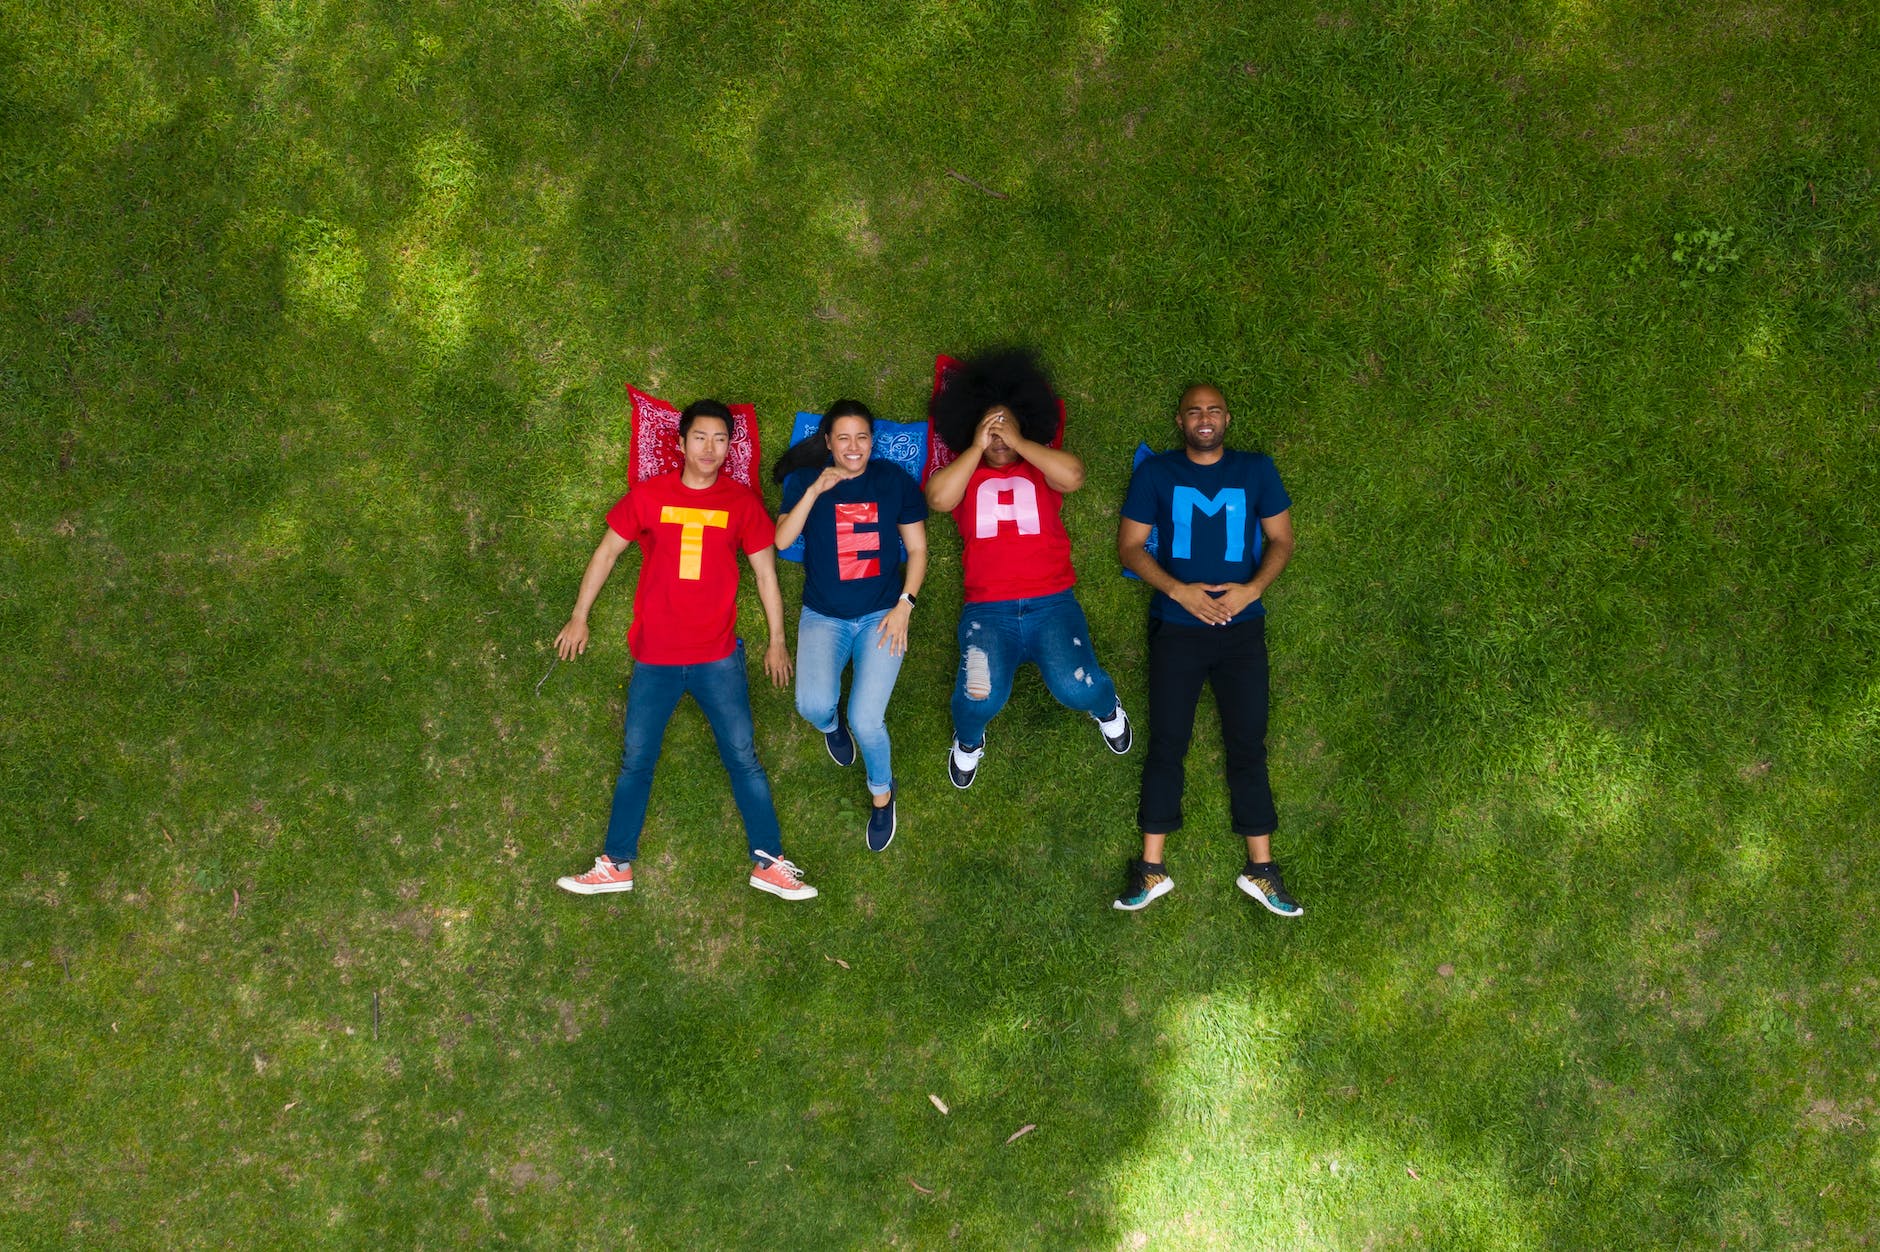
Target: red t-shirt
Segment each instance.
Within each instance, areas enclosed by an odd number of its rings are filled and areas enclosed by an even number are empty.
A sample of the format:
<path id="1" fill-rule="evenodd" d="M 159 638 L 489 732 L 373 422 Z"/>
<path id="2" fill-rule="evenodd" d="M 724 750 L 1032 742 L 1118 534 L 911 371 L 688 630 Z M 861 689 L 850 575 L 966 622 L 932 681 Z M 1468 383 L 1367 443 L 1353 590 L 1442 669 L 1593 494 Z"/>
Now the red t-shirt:
<path id="1" fill-rule="evenodd" d="M 1022 460 L 997 470 L 982 463 L 969 478 L 963 498 L 952 514 L 963 540 L 964 600 L 971 603 L 1038 597 L 1069 590 L 1075 583 L 1069 538 L 1061 520 L 1062 494 L 1048 485 L 1041 470 Z"/>
<path id="2" fill-rule="evenodd" d="M 629 650 L 635 661 L 661 665 L 703 664 L 721 660 L 734 652 L 739 552 L 754 553 L 772 544 L 775 529 L 760 495 L 722 472 L 711 487 L 696 490 L 683 485 L 680 471 L 672 471 L 638 484 L 609 511 L 606 523 L 623 538 L 640 544 L 643 553 L 628 637 Z"/>

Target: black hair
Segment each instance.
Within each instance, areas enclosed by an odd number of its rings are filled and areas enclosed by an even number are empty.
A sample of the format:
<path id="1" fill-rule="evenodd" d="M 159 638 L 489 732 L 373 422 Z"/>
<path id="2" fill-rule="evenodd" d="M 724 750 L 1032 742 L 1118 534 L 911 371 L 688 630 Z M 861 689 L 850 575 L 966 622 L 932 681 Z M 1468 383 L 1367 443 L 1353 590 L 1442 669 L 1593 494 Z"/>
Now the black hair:
<path id="1" fill-rule="evenodd" d="M 1033 352 L 1023 346 L 986 350 L 966 360 L 944 376 L 940 391 L 932 399 L 930 411 L 935 431 L 955 454 L 963 453 L 972 442 L 979 423 L 990 409 L 1003 405 L 1015 415 L 1023 438 L 1040 443 L 1050 443 L 1058 433 L 1060 413 L 1057 395 Z"/>
<path id="2" fill-rule="evenodd" d="M 678 429 L 680 441 L 684 441 L 696 419 L 703 417 L 719 419 L 724 422 L 728 435 L 734 430 L 733 418 L 730 410 L 725 404 L 715 399 L 706 398 L 694 401 L 681 412 Z"/>
<path id="3" fill-rule="evenodd" d="M 781 484 L 795 471 L 814 466 L 819 467 L 829 462 L 830 453 L 826 442 L 837 419 L 850 416 L 864 418 L 872 432 L 875 420 L 872 411 L 862 402 L 843 398 L 834 403 L 822 416 L 814 433 L 786 449 L 774 465 L 772 473 L 774 482 Z"/>

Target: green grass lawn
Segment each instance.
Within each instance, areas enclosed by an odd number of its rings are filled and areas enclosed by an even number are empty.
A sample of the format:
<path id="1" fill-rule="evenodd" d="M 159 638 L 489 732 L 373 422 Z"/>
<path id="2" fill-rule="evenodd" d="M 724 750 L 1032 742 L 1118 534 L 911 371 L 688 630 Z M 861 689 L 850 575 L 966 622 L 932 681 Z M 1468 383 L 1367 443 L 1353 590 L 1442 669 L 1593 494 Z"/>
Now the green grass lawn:
<path id="1" fill-rule="evenodd" d="M 69 4 L 0 0 L 0 1244 L 15 1246 L 1451 1248 L 1863 1246 L 1880 1230 L 1880 767 L 1880 343 L 1880 22 L 1864 4 L 1389 3 L 1311 8 L 1190 2 L 327 3 L 323 0 Z M 944 778 L 960 548 L 944 518 L 891 720 L 902 783 L 900 838 L 882 857 L 865 852 L 860 770 L 838 773 L 783 691 L 754 687 L 755 717 L 792 853 L 823 896 L 795 907 L 747 889 L 736 813 L 701 717 L 688 704 L 670 731 L 633 895 L 577 900 L 552 886 L 598 851 L 619 750 L 633 556 L 595 611 L 595 647 L 534 690 L 627 464 L 624 387 L 755 402 L 773 456 L 796 410 L 854 394 L 894 419 L 921 415 L 934 352 L 1033 342 L 1057 372 L 1090 481 L 1065 509 L 1099 654 L 1141 711 L 1144 590 L 1116 575 L 1113 525 L 1137 440 L 1165 445 L 1180 385 L 1217 379 L 1238 413 L 1232 444 L 1272 451 L 1295 499 L 1298 557 L 1271 595 L 1279 854 L 1308 915 L 1286 924 L 1240 897 L 1213 713 L 1203 712 L 1170 899 L 1137 916 L 1108 908 L 1131 850 L 1138 769 L 1024 675 L 970 794 Z M 744 633 L 764 637 L 747 579 Z"/>

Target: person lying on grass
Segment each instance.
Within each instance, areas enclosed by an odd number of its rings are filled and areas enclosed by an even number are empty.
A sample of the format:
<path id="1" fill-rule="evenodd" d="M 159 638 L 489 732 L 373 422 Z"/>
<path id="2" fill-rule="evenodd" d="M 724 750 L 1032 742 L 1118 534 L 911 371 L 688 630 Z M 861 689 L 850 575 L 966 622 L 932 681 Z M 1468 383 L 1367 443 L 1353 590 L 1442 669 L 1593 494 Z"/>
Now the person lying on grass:
<path id="1" fill-rule="evenodd" d="M 1183 391 L 1174 417 L 1181 448 L 1145 459 L 1135 470 L 1123 506 L 1117 541 L 1119 560 L 1153 589 L 1149 625 L 1148 740 L 1138 805 L 1143 855 L 1128 863 L 1125 889 L 1114 908 L 1138 911 L 1173 888 L 1162 856 L 1167 835 L 1181 828 L 1185 761 L 1203 681 L 1213 687 L 1220 722 L 1234 831 L 1246 839 L 1248 859 L 1236 885 L 1280 917 L 1297 917 L 1304 911 L 1286 891 L 1269 845 L 1278 821 L 1266 763 L 1269 681 L 1263 596 L 1295 550 L 1288 495 L 1270 456 L 1224 448 L 1231 417 L 1220 389 L 1203 383 Z M 1145 550 L 1153 527 L 1161 541 L 1155 557 Z"/>
<path id="2" fill-rule="evenodd" d="M 925 491 L 931 508 L 952 513 L 963 542 L 964 604 L 957 632 L 961 656 L 951 704 L 954 736 L 947 766 L 952 783 L 962 790 L 972 785 L 984 752 L 986 727 L 1007 701 L 1019 665 L 1034 662 L 1055 699 L 1097 721 L 1106 746 L 1117 755 L 1129 751 L 1133 735 L 1111 679 L 1097 661 L 1084 611 L 1071 590 L 1076 580 L 1061 511 L 1063 496 L 1082 487 L 1085 465 L 1076 455 L 1048 446 L 1059 424 L 1060 408 L 1050 382 L 1028 350 L 1006 348 L 969 359 L 946 375 L 931 405 L 934 429 L 958 458 L 931 475 Z"/>
<path id="3" fill-rule="evenodd" d="M 559 887 L 581 895 L 632 891 L 633 868 L 665 730 L 682 696 L 691 693 L 709 722 L 744 825 L 752 864 L 750 886 L 789 900 L 807 900 L 818 893 L 782 855 L 780 827 L 768 779 L 755 751 L 743 642 L 734 635 L 740 549 L 752 567 L 769 630 L 764 669 L 779 688 L 791 677 L 770 516 L 761 497 L 749 487 L 720 473 L 728 452 L 732 416 L 725 404 L 705 398 L 685 408 L 679 420 L 683 467 L 635 486 L 607 513 L 607 530 L 587 565 L 571 618 L 555 640 L 562 660 L 584 653 L 589 639 L 588 613 L 622 552 L 635 541 L 643 551 L 627 645 L 635 662 L 627 694 L 623 757 L 602 854 L 587 873 L 558 878 Z"/>
<path id="4" fill-rule="evenodd" d="M 840 767 L 853 764 L 859 742 L 873 804 L 864 837 L 870 851 L 884 851 L 896 835 L 895 785 L 885 715 L 907 649 L 908 627 L 927 565 L 926 504 L 918 486 L 905 470 L 887 460 L 872 459 L 874 415 L 859 401 L 841 400 L 824 413 L 816 433 L 785 451 L 772 472 L 782 487 L 782 510 L 774 542 L 781 549 L 803 535 L 804 594 L 797 638 L 796 706 L 801 716 L 822 733 L 828 754 Z M 841 674 L 852 659 L 854 669 L 845 723 L 840 711 Z"/>

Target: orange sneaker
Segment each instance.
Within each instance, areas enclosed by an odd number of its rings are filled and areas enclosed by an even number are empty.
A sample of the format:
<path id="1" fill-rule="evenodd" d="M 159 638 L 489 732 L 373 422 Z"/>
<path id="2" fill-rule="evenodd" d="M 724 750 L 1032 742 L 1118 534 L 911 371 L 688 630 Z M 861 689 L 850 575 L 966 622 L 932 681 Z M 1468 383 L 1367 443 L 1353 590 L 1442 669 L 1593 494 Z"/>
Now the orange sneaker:
<path id="1" fill-rule="evenodd" d="M 756 855 L 761 859 L 753 864 L 749 882 L 753 887 L 788 900 L 807 900 L 817 896 L 818 890 L 802 881 L 798 868 L 788 861 L 759 851 Z"/>
<path id="2" fill-rule="evenodd" d="M 591 871 L 578 875 L 561 877 L 557 881 L 558 886 L 572 893 L 586 895 L 630 891 L 634 889 L 631 862 L 616 863 L 604 856 L 597 857 Z"/>

